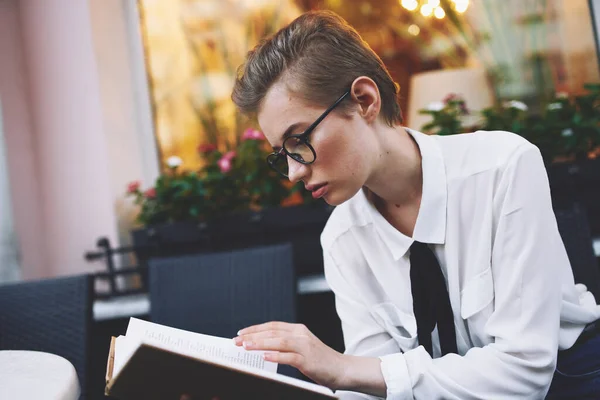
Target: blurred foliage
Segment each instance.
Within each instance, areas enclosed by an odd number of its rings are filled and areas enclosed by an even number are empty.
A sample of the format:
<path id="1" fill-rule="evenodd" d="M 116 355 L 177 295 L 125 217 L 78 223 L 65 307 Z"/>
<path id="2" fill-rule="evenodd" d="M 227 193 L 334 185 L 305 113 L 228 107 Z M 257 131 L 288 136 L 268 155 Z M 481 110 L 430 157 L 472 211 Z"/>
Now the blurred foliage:
<path id="1" fill-rule="evenodd" d="M 435 103 L 429 106 L 428 109 L 420 110 L 421 114 L 431 115 L 432 121 L 426 124 L 422 128 L 423 130 L 437 135 L 448 135 L 462 131 L 462 126 L 461 117 L 468 114 L 465 101 L 459 95 L 451 94 L 445 98 L 443 102 Z"/>
<path id="2" fill-rule="evenodd" d="M 529 109 L 524 103 L 517 101 L 505 102 L 499 105 L 479 111 L 480 119 L 475 125 L 465 126 L 463 117 L 466 113 L 466 104 L 457 96 L 451 95 L 443 102 L 433 104 L 421 112 L 432 116 L 432 121 L 421 127 L 425 132 L 443 135 L 468 132 L 479 130 L 506 130 L 520 135 L 539 147 L 546 162 L 569 161 L 594 157 L 600 147 L 600 84 L 585 84 L 586 93 L 570 97 L 565 94 L 557 94 L 550 99 L 540 114 L 529 113 Z"/>
<path id="3" fill-rule="evenodd" d="M 141 209 L 137 217 L 137 222 L 144 226 L 183 221 L 207 221 L 230 214 L 246 212 L 251 210 L 256 211 L 271 207 L 278 207 L 295 195 L 300 196 L 300 202 L 308 203 L 314 201 L 308 191 L 303 190 L 301 185 L 292 185 L 269 167 L 265 161 L 268 153 L 267 144 L 261 132 L 251 129 L 247 129 L 236 149 L 222 153 L 214 144 L 208 143 L 201 145 L 198 150 L 206 161 L 203 167 L 197 171 L 186 171 L 181 168 L 181 159 L 172 156 L 168 161 L 175 160 L 156 181 L 153 187 L 142 191 L 139 182 L 130 183 L 127 193 Z"/>

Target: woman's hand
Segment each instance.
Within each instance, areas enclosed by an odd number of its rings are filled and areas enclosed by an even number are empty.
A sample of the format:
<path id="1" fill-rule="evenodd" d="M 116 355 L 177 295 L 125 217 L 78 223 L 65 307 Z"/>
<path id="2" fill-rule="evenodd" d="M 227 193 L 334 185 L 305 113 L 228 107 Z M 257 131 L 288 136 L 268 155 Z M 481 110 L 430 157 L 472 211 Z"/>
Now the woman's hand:
<path id="1" fill-rule="evenodd" d="M 234 340 L 237 346 L 242 346 L 248 350 L 259 350 L 266 351 L 265 360 L 278 363 L 290 365 L 298 369 L 306 376 L 318 383 L 334 390 L 339 389 L 344 376 L 346 367 L 345 362 L 347 357 L 324 344 L 302 324 L 293 324 L 282 322 L 271 322 L 253 326 L 238 331 L 238 336 Z"/>

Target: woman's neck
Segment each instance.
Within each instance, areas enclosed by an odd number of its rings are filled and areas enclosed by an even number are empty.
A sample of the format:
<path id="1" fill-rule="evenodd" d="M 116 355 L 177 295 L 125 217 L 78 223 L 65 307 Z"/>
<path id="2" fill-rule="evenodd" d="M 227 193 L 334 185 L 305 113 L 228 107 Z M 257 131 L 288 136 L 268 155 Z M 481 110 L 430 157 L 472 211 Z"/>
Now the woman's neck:
<path id="1" fill-rule="evenodd" d="M 421 201 L 423 180 L 422 176 L 421 155 L 417 144 L 411 135 L 402 127 L 398 127 L 388 132 L 383 132 L 380 142 L 382 151 L 377 156 L 378 162 L 374 163 L 375 167 L 366 184 L 368 199 L 389 223 L 406 236 L 412 237 L 418 216 Z"/>
<path id="2" fill-rule="evenodd" d="M 378 134 L 380 141 L 380 151 L 375 155 L 374 168 L 365 185 L 368 190 L 379 199 L 380 203 L 386 206 L 395 206 L 399 208 L 418 208 L 421 199 L 423 179 L 422 175 L 421 156 L 418 145 L 411 135 L 402 126 L 390 127 L 385 126 Z"/>

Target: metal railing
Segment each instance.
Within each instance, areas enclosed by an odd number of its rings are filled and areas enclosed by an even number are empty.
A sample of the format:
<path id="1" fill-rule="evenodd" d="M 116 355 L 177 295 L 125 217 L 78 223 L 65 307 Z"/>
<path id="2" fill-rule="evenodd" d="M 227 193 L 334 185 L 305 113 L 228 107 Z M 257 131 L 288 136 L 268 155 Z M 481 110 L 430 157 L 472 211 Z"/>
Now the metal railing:
<path id="1" fill-rule="evenodd" d="M 99 250 L 85 252 L 84 257 L 87 262 L 104 260 L 106 265 L 106 270 L 93 273 L 95 281 L 104 281 L 108 283 L 109 292 L 96 292 L 96 299 L 103 299 L 142 293 L 146 293 L 147 289 L 146 285 L 147 279 L 147 267 L 143 264 L 130 265 L 116 268 L 115 256 L 131 254 L 135 255 L 138 251 L 147 249 L 146 247 L 134 246 L 112 247 L 109 239 L 103 236 L 97 240 L 96 246 Z M 116 281 L 119 276 L 127 277 L 135 275 L 139 276 L 140 287 L 130 287 L 120 288 Z"/>

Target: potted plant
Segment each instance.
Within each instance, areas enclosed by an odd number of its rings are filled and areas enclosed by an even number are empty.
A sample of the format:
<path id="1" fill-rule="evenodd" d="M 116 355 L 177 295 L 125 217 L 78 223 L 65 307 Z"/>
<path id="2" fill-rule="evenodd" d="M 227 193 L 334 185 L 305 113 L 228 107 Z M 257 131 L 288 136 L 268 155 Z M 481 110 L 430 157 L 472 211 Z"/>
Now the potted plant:
<path id="1" fill-rule="evenodd" d="M 464 132 L 463 120 L 469 113 L 465 101 L 461 96 L 451 93 L 445 97 L 443 101 L 430 103 L 427 108 L 419 111 L 419 113 L 432 116 L 430 122 L 421 127 L 422 130 L 429 133 L 439 135 L 449 135 Z"/>
<path id="2" fill-rule="evenodd" d="M 600 176 L 600 128 L 600 84 L 589 84 L 585 86 L 587 93 L 570 99 L 566 95 L 560 94 L 548 104 L 542 117 L 530 131 L 537 137 L 542 137 L 545 132 L 547 138 L 546 145 L 552 152 L 552 162 L 548 166 L 548 172 L 554 198 L 556 203 L 566 203 L 574 200 L 583 203 L 587 207 L 594 233 L 600 233 Z M 554 144 L 547 143 L 551 140 Z"/>
<path id="3" fill-rule="evenodd" d="M 298 185 L 292 186 L 269 167 L 265 161 L 268 151 L 267 144 L 261 132 L 252 128 L 245 130 L 235 148 L 221 151 L 211 143 L 201 145 L 198 150 L 199 154 L 206 162 L 199 171 L 184 170 L 180 157 L 169 157 L 165 170 L 150 188 L 142 189 L 139 182 L 133 182 L 128 186 L 127 195 L 133 198 L 139 209 L 137 220 L 139 227 L 132 232 L 133 242 L 137 249 L 138 261 L 143 264 L 150 258 L 204 251 L 215 251 L 295 240 L 299 237 L 309 235 L 301 240 L 310 242 L 307 249 L 319 253 L 319 235 L 331 211 L 323 202 L 313 200 L 309 192 L 305 191 Z"/>

